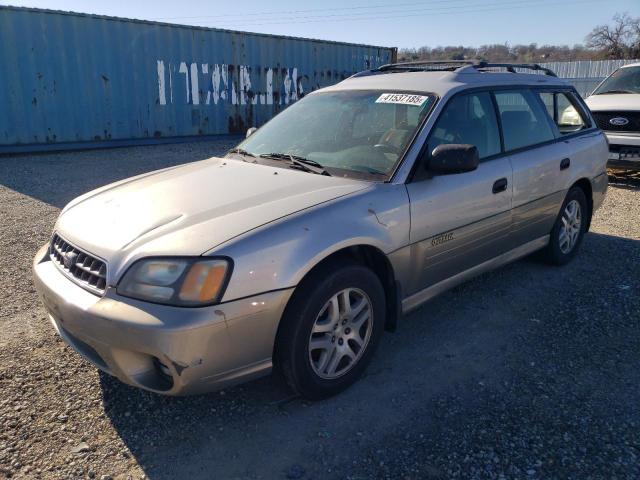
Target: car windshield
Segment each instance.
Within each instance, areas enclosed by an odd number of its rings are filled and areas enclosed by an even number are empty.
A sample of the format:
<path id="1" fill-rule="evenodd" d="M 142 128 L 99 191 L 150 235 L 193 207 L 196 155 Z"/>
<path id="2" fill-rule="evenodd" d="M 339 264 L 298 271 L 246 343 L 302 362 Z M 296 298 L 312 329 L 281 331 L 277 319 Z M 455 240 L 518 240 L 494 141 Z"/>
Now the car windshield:
<path id="1" fill-rule="evenodd" d="M 432 95 L 411 93 L 353 90 L 355 91 L 321 92 L 309 95 L 289 107 L 255 132 L 235 149 L 236 154 L 251 157 L 251 161 L 267 159 L 292 163 L 302 161 L 320 168 L 332 175 L 385 181 L 394 170 L 436 98 Z"/>
<path id="2" fill-rule="evenodd" d="M 610 76 L 598 87 L 594 93 L 594 95 L 604 94 L 625 93 L 633 94 L 634 93 L 640 93 L 640 66 L 638 67 L 633 67 L 621 68 L 617 70 Z"/>

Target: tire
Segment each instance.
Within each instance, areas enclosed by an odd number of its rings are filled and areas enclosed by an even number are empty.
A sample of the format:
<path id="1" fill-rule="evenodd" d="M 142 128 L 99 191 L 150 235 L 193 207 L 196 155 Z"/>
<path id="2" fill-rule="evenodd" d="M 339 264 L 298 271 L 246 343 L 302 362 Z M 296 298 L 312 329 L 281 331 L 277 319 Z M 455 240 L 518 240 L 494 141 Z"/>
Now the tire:
<path id="1" fill-rule="evenodd" d="M 550 234 L 550 239 L 549 244 L 543 252 L 544 259 L 549 263 L 555 265 L 564 265 L 571 261 L 578 251 L 587 230 L 588 223 L 590 213 L 586 197 L 583 190 L 578 187 L 572 187 L 567 194 L 561 208 L 553 228 Z"/>
<path id="2" fill-rule="evenodd" d="M 379 278 L 368 268 L 355 264 L 340 265 L 332 263 L 313 273 L 298 286 L 283 316 L 276 341 L 275 360 L 276 368 L 290 387 L 301 396 L 314 400 L 326 398 L 341 392 L 357 380 L 370 362 L 384 329 L 385 319 L 385 294 Z M 346 303 L 354 310 L 361 308 L 356 315 L 349 315 Z"/>

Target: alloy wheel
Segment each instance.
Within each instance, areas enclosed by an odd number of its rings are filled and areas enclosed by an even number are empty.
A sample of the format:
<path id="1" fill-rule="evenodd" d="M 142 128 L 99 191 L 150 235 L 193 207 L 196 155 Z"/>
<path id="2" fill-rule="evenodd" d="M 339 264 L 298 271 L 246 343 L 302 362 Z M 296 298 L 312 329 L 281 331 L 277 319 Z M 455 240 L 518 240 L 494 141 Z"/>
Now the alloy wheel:
<path id="1" fill-rule="evenodd" d="M 559 246 L 562 253 L 567 254 L 572 251 L 578 241 L 582 225 L 582 219 L 580 203 L 576 200 L 571 200 L 565 207 L 562 216 L 562 224 L 559 233 Z"/>
<path id="2" fill-rule="evenodd" d="M 365 351 L 371 336 L 373 321 L 373 311 L 370 299 L 362 290 L 354 288 L 347 288 L 333 295 L 325 304 L 316 318 L 309 340 L 308 352 L 311 365 L 315 373 L 323 379 L 334 379 L 343 375 L 353 368 L 361 358 Z"/>

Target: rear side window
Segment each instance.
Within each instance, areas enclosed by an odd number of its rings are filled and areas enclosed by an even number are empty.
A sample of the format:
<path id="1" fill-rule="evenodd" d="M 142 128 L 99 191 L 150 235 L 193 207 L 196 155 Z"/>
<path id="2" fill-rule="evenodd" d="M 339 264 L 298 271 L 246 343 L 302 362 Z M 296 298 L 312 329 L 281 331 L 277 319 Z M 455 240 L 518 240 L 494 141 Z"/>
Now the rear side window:
<path id="1" fill-rule="evenodd" d="M 509 151 L 554 140 L 555 136 L 548 120 L 548 115 L 543 106 L 532 92 L 528 90 L 509 90 L 495 92 L 496 101 L 501 119 L 504 139 L 505 150 Z"/>
<path id="2" fill-rule="evenodd" d="M 446 105 L 433 129 L 428 142 L 428 148 L 431 153 L 439 144 L 470 144 L 476 146 L 481 159 L 500 153 L 501 149 L 498 125 L 490 94 L 486 92 L 460 95 L 455 97 Z"/>
<path id="3" fill-rule="evenodd" d="M 576 132 L 587 127 L 585 120 L 572 102 L 570 96 L 563 92 L 543 92 L 538 94 L 545 105 L 547 112 L 558 128 L 558 131 L 563 135 Z"/>

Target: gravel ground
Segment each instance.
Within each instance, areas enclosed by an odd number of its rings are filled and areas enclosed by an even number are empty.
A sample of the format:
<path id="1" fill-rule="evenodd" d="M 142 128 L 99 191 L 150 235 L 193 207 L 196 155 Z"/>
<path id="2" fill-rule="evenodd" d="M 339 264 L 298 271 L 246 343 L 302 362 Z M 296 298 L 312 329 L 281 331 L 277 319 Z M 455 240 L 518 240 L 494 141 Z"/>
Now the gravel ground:
<path id="1" fill-rule="evenodd" d="M 228 149 L 235 139 L 222 141 L 58 154 L 0 158 L 0 478 L 272 478 L 515 478 L 640 478 L 640 274 L 640 183 L 624 183 L 611 187 L 576 260 L 564 268 L 554 268 L 526 259 L 476 279 L 445 294 L 405 318 L 396 333 L 386 335 L 365 377 L 348 391 L 324 402 L 310 403 L 295 398 L 269 378 L 217 393 L 185 398 L 163 398 L 127 386 L 95 370 L 55 336 L 36 297 L 30 278 L 30 261 L 38 246 L 47 240 L 59 209 L 70 199 L 96 186 L 144 171 L 208 157 Z"/>

